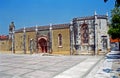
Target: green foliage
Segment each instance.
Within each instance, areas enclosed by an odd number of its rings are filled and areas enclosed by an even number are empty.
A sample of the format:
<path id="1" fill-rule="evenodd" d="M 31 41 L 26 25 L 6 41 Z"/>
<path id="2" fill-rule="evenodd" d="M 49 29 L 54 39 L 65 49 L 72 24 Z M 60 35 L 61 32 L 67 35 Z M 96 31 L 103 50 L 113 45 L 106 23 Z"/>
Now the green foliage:
<path id="1" fill-rule="evenodd" d="M 108 32 L 108 33 L 113 39 L 120 38 L 120 29 L 116 28 L 113 28 L 111 27 Z"/>
<path id="2" fill-rule="evenodd" d="M 115 8 L 112 10 L 111 15 L 112 19 L 111 20 L 110 30 L 109 28 L 108 33 L 112 38 L 113 39 L 118 39 L 119 43 L 119 51 L 120 49 L 120 0 L 115 0 Z M 107 2 L 109 0 L 104 0 L 104 2 Z"/>
<path id="3" fill-rule="evenodd" d="M 120 5 L 120 0 L 115 0 L 115 7 L 119 7 Z M 107 2 L 109 0 L 104 0 L 104 2 Z"/>
<path id="4" fill-rule="evenodd" d="M 109 0 L 104 0 L 104 2 L 107 2 Z"/>
<path id="5" fill-rule="evenodd" d="M 111 12 L 112 17 L 115 15 L 120 15 L 120 7 L 115 7 Z"/>
<path id="6" fill-rule="evenodd" d="M 117 38 L 120 39 L 120 7 L 116 7 L 112 10 L 111 15 L 112 16 L 110 28 L 108 31 L 108 33 L 113 39 Z"/>
<path id="7" fill-rule="evenodd" d="M 120 5 L 120 0 L 116 0 L 115 5 L 117 7 L 119 7 Z"/>

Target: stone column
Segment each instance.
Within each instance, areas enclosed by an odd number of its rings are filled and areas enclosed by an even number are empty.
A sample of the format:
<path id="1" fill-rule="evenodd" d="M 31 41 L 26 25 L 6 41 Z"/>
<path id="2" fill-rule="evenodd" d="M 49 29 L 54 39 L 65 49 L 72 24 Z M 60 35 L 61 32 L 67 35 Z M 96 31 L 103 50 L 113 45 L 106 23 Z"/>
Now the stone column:
<path id="1" fill-rule="evenodd" d="M 76 43 L 77 47 L 76 45 L 77 49 L 76 50 L 76 54 L 79 54 L 80 52 L 80 35 L 79 37 L 80 30 L 80 26 L 78 25 L 80 25 L 77 21 L 77 30 L 76 39 Z"/>
<path id="2" fill-rule="evenodd" d="M 74 54 L 73 53 L 73 22 L 71 22 L 70 25 L 70 55 Z"/>
<path id="3" fill-rule="evenodd" d="M 33 48 L 34 43 L 33 45 L 34 42 L 33 41 L 35 40 L 31 39 L 30 40 L 30 47 L 29 45 L 30 49 L 30 54 L 34 53 L 33 52 L 33 50 L 34 46 Z"/>
<path id="4" fill-rule="evenodd" d="M 15 53 L 15 29 L 14 22 L 11 22 L 10 26 L 9 24 L 9 38 L 12 43 L 11 50 L 12 48 L 12 53 Z"/>
<path id="5" fill-rule="evenodd" d="M 26 31 L 24 26 L 23 35 L 23 46 L 24 54 L 26 54 Z"/>
<path id="6" fill-rule="evenodd" d="M 49 41 L 49 52 L 52 53 L 52 24 L 50 24 L 49 31 L 50 34 L 49 35 L 50 39 L 49 37 L 50 40 Z"/>
<path id="7" fill-rule="evenodd" d="M 35 52 L 38 53 L 38 28 L 36 24 L 35 33 L 36 36 L 35 37 Z"/>
<path id="8" fill-rule="evenodd" d="M 96 11 L 94 15 L 95 19 L 94 26 L 95 27 L 94 31 L 95 35 L 94 33 L 95 39 L 94 38 L 95 41 L 95 45 L 94 43 L 95 47 L 94 46 L 95 50 L 95 53 L 94 54 L 96 55 L 98 51 L 98 38 L 97 25 L 97 14 Z"/>
<path id="9" fill-rule="evenodd" d="M 108 47 L 107 45 L 108 50 L 110 50 L 110 38 L 108 34 L 107 35 L 107 43 Z M 106 13 L 107 19 L 106 18 L 107 26 L 107 32 L 109 28 L 109 23 L 108 16 L 108 12 Z"/>
<path id="10" fill-rule="evenodd" d="M 12 53 L 15 53 L 15 32 L 13 27 L 12 38 Z"/>

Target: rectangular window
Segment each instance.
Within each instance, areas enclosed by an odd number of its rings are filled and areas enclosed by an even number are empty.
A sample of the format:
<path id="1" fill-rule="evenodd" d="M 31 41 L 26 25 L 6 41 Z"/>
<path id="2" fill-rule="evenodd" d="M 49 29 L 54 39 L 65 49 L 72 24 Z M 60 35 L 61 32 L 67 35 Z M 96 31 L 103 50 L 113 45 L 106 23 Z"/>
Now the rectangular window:
<path id="1" fill-rule="evenodd" d="M 60 34 L 58 34 L 58 46 L 61 47 L 62 47 L 62 35 Z"/>

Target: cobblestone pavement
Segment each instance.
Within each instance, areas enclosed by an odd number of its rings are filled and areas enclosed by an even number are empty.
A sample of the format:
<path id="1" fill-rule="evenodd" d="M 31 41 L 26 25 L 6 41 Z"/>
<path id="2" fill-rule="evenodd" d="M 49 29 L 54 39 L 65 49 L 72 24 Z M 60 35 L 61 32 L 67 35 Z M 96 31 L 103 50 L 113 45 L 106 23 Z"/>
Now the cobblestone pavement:
<path id="1" fill-rule="evenodd" d="M 93 77 L 88 76 L 90 77 L 88 78 L 120 78 L 120 54 L 115 54 L 111 55 L 109 52 L 106 56 L 106 58 L 96 69 L 96 70 L 99 69 L 94 76 L 95 77 L 91 76 Z"/>
<path id="2" fill-rule="evenodd" d="M 94 56 L 48 56 L 32 55 L 23 55 L 7 54 L 0 54 L 0 78 L 54 78 L 52 77 L 58 78 L 57 76 L 63 72 L 70 69 L 75 70 L 76 73 L 77 71 L 78 73 L 78 69 L 79 71 L 79 73 L 74 76 L 76 74 L 73 72 L 70 71 L 69 76 L 72 76 L 68 78 L 82 78 L 79 76 L 80 74 L 84 75 L 86 72 L 87 71 L 95 64 L 98 63 L 96 62 L 102 58 L 102 56 L 96 56 L 98 57 Z M 65 77 L 60 77 L 63 78 Z M 87 68 L 88 66 L 89 68 Z M 74 77 L 72 77 L 73 75 Z M 77 75 L 78 77 L 76 77 Z M 76 67 L 78 68 L 75 68 Z"/>

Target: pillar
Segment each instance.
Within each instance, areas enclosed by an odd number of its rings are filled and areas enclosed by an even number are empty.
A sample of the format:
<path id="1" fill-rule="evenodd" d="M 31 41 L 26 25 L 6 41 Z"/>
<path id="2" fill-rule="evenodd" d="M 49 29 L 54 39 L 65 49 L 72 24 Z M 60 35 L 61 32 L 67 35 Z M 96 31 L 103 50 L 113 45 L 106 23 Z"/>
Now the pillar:
<path id="1" fill-rule="evenodd" d="M 52 24 L 50 24 L 49 31 L 50 34 L 49 35 L 50 39 L 49 37 L 50 40 L 49 41 L 49 53 L 52 53 Z"/>
<path id="2" fill-rule="evenodd" d="M 23 33 L 23 46 L 24 54 L 26 54 L 26 31 L 24 26 Z"/>
<path id="3" fill-rule="evenodd" d="M 35 33 L 35 52 L 38 53 L 38 28 L 36 24 Z"/>
<path id="4" fill-rule="evenodd" d="M 12 52 L 13 53 L 15 53 L 15 29 L 14 22 L 10 22 L 12 23 L 9 25 L 9 38 L 10 42 L 12 42 L 11 46 Z"/>
<path id="5" fill-rule="evenodd" d="M 94 26 L 94 38 L 95 36 L 94 40 L 94 44 L 95 48 L 94 46 L 95 50 L 94 56 L 95 55 L 96 55 L 98 51 L 98 38 L 97 25 L 97 13 L 95 11 L 94 17 L 95 17 L 94 21 L 95 19 Z"/>
<path id="6" fill-rule="evenodd" d="M 73 53 L 73 22 L 71 20 L 70 25 L 70 55 L 74 54 Z"/>

